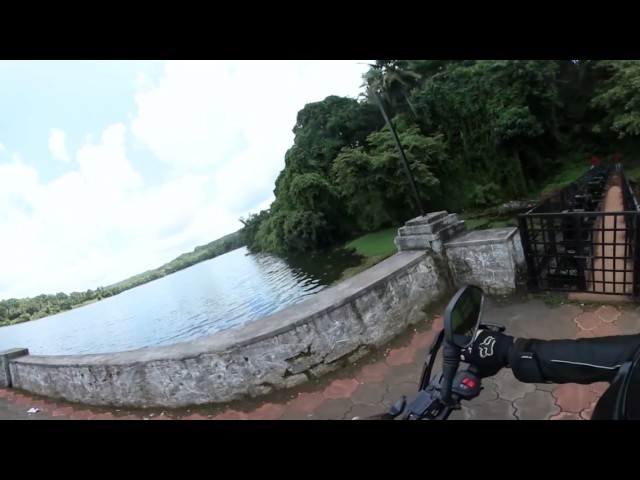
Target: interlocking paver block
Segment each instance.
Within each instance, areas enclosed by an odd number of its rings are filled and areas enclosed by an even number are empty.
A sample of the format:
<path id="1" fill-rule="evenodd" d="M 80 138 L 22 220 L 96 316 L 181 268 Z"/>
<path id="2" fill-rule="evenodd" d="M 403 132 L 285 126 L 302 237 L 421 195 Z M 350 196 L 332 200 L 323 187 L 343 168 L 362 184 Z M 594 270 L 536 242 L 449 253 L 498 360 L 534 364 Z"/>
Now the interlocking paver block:
<path id="1" fill-rule="evenodd" d="M 527 393 L 532 393 L 535 389 L 535 385 L 533 384 L 521 382 L 515 378 L 511 370 L 509 369 L 503 369 L 500 375 L 494 376 L 495 388 L 499 398 L 510 401 L 514 401 L 520 398 L 524 398 Z"/>
<path id="2" fill-rule="evenodd" d="M 599 324 L 593 332 L 596 337 L 615 336 L 620 335 L 622 333 L 618 326 L 614 323 L 603 323 L 605 322 Z"/>
<path id="3" fill-rule="evenodd" d="M 261 406 L 248 414 L 249 419 L 254 420 L 274 420 L 280 418 L 287 410 L 285 405 L 279 404 L 270 403 L 266 403 Z"/>
<path id="4" fill-rule="evenodd" d="M 597 395 L 591 391 L 589 385 L 583 385 L 570 383 L 561 385 L 553 390 L 552 394 L 556 399 L 556 404 L 565 412 L 579 413 L 586 408 L 596 399 Z"/>
<path id="5" fill-rule="evenodd" d="M 388 390 L 388 384 L 380 382 L 376 382 L 374 383 L 367 383 L 359 385 L 358 387 L 351 396 L 352 401 L 357 404 L 361 403 L 368 404 L 381 402 Z"/>
<path id="6" fill-rule="evenodd" d="M 373 382 L 377 382 L 382 381 L 390 368 L 387 364 L 383 362 L 379 362 L 374 364 L 363 367 L 361 371 L 356 375 L 356 379 L 362 383 Z"/>
<path id="7" fill-rule="evenodd" d="M 309 419 L 316 420 L 342 420 L 348 412 L 350 412 L 354 405 L 352 400 L 348 398 L 342 398 L 338 399 L 333 399 L 325 402 L 313 411 Z"/>
<path id="8" fill-rule="evenodd" d="M 556 404 L 554 398 L 551 393 L 539 390 L 528 393 L 522 398 L 515 400 L 513 403 L 516 410 L 515 414 L 519 420 L 546 420 L 553 416 L 558 414 L 562 410 Z"/>
<path id="9" fill-rule="evenodd" d="M 418 391 L 418 387 L 417 383 L 407 382 L 394 385 L 390 385 L 387 392 L 383 397 L 382 403 L 387 406 L 390 406 L 397 402 L 402 396 L 406 396 L 408 401 L 412 401 L 410 400 L 417 395 Z"/>
<path id="10" fill-rule="evenodd" d="M 341 379 L 335 380 L 325 388 L 323 394 L 325 398 L 330 399 L 348 398 L 359 386 L 359 382 L 355 379 Z"/>
<path id="11" fill-rule="evenodd" d="M 578 327 L 582 330 L 593 330 L 602 322 L 599 318 L 595 313 L 591 312 L 585 312 L 580 315 L 574 319 L 574 321 Z"/>
<path id="12" fill-rule="evenodd" d="M 498 399 L 493 401 L 482 404 L 475 407 L 471 410 L 471 420 L 516 420 L 515 413 L 515 409 L 510 401 Z"/>
<path id="13" fill-rule="evenodd" d="M 229 410 L 214 417 L 213 420 L 247 420 L 248 418 L 247 413 L 242 412 L 234 410 Z M 156 419 L 158 417 L 153 417 Z"/>
<path id="14" fill-rule="evenodd" d="M 359 417 L 363 418 L 384 413 L 388 410 L 388 407 L 380 403 L 374 404 L 360 404 L 356 405 L 346 414 L 345 419 L 350 421 L 354 417 Z"/>
<path id="15" fill-rule="evenodd" d="M 610 306 L 600 306 L 595 312 L 598 317 L 603 321 L 607 323 L 610 323 L 616 320 L 620 316 L 621 312 L 614 307 Z"/>
<path id="16" fill-rule="evenodd" d="M 411 341 L 411 344 L 414 348 L 419 349 L 423 348 L 430 347 L 437 334 L 434 330 L 426 330 L 428 331 L 419 332 L 414 335 Z"/>
<path id="17" fill-rule="evenodd" d="M 623 334 L 631 334 L 640 333 L 640 311 L 636 310 L 629 310 L 621 313 L 620 317 L 615 320 L 615 324 L 619 327 Z"/>
<path id="18" fill-rule="evenodd" d="M 402 365 L 398 366 L 390 367 L 385 380 L 389 383 L 395 383 L 393 384 L 408 382 L 418 382 L 420 377 L 421 369 L 421 365 L 419 368 L 414 363 L 410 364 Z"/>
<path id="19" fill-rule="evenodd" d="M 416 353 L 416 349 L 410 345 L 409 346 L 403 347 L 396 349 L 391 350 L 386 357 L 385 362 L 390 366 L 396 366 L 400 365 L 409 364 L 413 362 Z"/>
<path id="20" fill-rule="evenodd" d="M 316 392 L 310 393 L 305 392 L 300 394 L 288 403 L 288 410 L 292 410 L 304 412 L 308 413 L 312 411 L 316 408 L 320 406 L 327 399 L 320 392 Z"/>
<path id="21" fill-rule="evenodd" d="M 583 420 L 578 413 L 568 412 L 561 411 L 560 413 L 551 417 L 550 420 Z"/>

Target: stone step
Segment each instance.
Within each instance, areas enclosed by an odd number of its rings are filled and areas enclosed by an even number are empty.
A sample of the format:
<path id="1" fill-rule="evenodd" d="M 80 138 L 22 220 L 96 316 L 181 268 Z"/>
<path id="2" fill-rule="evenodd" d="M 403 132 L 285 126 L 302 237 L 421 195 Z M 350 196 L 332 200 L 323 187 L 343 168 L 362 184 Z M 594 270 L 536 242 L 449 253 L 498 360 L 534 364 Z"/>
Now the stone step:
<path id="1" fill-rule="evenodd" d="M 440 216 L 435 220 L 430 223 L 417 224 L 413 225 L 406 225 L 398 229 L 398 236 L 428 235 L 436 233 L 448 226 L 459 222 L 460 220 L 457 214 L 448 214 L 446 215 Z"/>
<path id="2" fill-rule="evenodd" d="M 457 222 L 446 226 L 438 233 L 440 240 L 444 243 L 467 231 L 466 222 L 462 220 L 458 220 Z"/>
<path id="3" fill-rule="evenodd" d="M 414 226 L 427 224 L 432 223 L 442 218 L 447 215 L 448 215 L 448 211 L 442 211 L 430 213 L 425 216 L 417 217 L 406 222 L 404 226 L 410 226 L 410 227 Z"/>
<path id="4" fill-rule="evenodd" d="M 458 220 L 457 222 L 446 226 L 435 234 L 409 235 L 399 236 L 395 238 L 394 242 L 399 251 L 422 250 L 429 250 L 434 248 L 432 242 L 435 242 L 442 244 L 459 235 L 467 231 L 466 225 L 464 221 Z"/>

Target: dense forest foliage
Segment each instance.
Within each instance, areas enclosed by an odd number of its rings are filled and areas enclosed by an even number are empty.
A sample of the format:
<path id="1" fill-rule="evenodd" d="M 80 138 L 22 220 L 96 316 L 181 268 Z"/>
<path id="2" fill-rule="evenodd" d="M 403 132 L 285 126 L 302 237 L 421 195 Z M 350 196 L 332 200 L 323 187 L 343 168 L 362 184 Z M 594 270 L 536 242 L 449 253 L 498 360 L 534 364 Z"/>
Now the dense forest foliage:
<path id="1" fill-rule="evenodd" d="M 44 317 L 121 293 L 121 292 L 149 282 L 236 249 L 245 245 L 244 233 L 240 230 L 202 246 L 196 247 L 193 252 L 183 254 L 163 266 L 134 276 L 128 279 L 106 287 L 99 287 L 95 289 L 89 289 L 85 292 L 59 293 L 52 295 L 43 294 L 31 298 L 0 300 L 0 326 L 19 323 Z"/>
<path id="2" fill-rule="evenodd" d="M 88 291 L 0 301 L 0 326 L 39 318 L 107 297 L 245 245 L 251 250 L 278 253 L 299 253 L 334 247 L 357 235 L 396 226 L 420 214 L 390 130 L 386 126 L 377 101 L 378 97 L 393 123 L 416 182 L 421 200 L 427 211 L 443 210 L 456 211 L 485 207 L 507 200 L 531 196 L 564 164 L 575 161 L 588 167 L 590 155 L 603 155 L 613 151 L 636 152 L 640 123 L 640 62 L 579 60 L 554 61 L 376 60 L 365 75 L 360 99 L 330 96 L 321 101 L 305 105 L 295 118 L 293 146 L 285 153 L 285 166 L 275 182 L 275 200 L 269 209 L 239 220 L 244 224 L 242 230 L 183 255 L 161 267 L 111 286 Z"/>
<path id="3" fill-rule="evenodd" d="M 451 211 L 484 207 L 534 194 L 566 162 L 580 162 L 587 167 L 591 154 L 603 155 L 614 150 L 633 151 L 640 128 L 640 61 L 524 61 L 377 60 L 364 76 L 363 94 L 358 100 L 333 96 L 305 106 L 298 114 L 294 128 L 295 142 L 285 155 L 285 166 L 275 183 L 275 200 L 269 209 L 243 219 L 247 245 L 251 250 L 280 253 L 313 251 L 339 244 L 351 236 L 401 224 L 420 213 L 390 131 L 386 126 L 377 101 L 378 97 L 392 120 L 414 176 L 423 206 L 428 211 L 444 209 Z"/>

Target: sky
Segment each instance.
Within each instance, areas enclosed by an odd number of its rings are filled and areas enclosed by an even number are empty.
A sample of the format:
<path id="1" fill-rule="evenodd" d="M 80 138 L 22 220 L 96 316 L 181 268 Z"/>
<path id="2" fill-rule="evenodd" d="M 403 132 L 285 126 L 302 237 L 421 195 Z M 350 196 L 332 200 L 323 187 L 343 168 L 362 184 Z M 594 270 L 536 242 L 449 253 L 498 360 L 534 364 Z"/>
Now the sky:
<path id="1" fill-rule="evenodd" d="M 79 61 L 0 61 L 0 286 L 0 300 L 61 292 L 84 291 L 116 282 L 161 265 L 183 253 L 243 227 L 238 219 L 268 207 L 272 201 L 275 178 L 284 167 L 284 154 L 293 144 L 296 115 L 305 105 L 333 95 L 358 97 L 367 61 Z"/>

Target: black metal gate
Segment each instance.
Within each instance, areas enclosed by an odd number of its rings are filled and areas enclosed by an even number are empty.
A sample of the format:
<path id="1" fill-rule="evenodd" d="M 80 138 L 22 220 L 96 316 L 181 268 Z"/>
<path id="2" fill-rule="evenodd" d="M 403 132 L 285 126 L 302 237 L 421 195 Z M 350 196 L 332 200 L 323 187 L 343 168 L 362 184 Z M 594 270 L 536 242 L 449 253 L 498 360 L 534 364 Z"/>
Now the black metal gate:
<path id="1" fill-rule="evenodd" d="M 638 229 L 638 218 L 640 211 L 633 190 L 620 168 L 610 169 L 594 168 L 579 180 L 546 199 L 528 212 L 519 216 L 519 228 L 528 271 L 528 289 L 537 292 L 553 291 L 574 292 L 585 292 L 638 297 L 640 279 L 638 275 L 640 265 L 636 253 L 640 253 Z M 605 198 L 608 188 L 621 188 L 622 206 L 612 211 L 605 211 Z"/>

